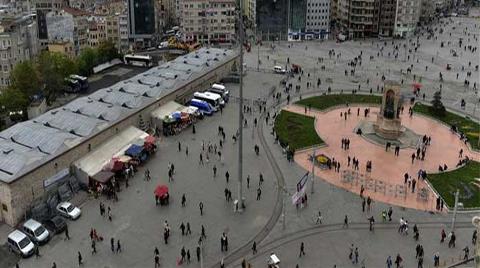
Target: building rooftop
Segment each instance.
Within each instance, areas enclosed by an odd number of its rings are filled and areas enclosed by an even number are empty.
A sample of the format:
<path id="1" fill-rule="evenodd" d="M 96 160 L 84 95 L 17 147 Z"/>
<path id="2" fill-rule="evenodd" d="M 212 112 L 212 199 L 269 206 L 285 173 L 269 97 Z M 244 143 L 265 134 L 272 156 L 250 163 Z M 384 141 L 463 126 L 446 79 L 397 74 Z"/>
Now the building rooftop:
<path id="1" fill-rule="evenodd" d="M 7 183 L 14 181 L 63 153 L 69 150 L 117 122 L 136 112 L 166 95 L 174 91 L 211 70 L 232 59 L 237 55 L 235 51 L 210 48 L 202 48 L 196 51 L 172 61 L 150 69 L 129 79 L 117 83 L 107 88 L 101 89 L 88 96 L 79 98 L 63 106 L 41 115 L 31 120 L 19 123 L 5 130 L 0 133 L 0 181 Z"/>

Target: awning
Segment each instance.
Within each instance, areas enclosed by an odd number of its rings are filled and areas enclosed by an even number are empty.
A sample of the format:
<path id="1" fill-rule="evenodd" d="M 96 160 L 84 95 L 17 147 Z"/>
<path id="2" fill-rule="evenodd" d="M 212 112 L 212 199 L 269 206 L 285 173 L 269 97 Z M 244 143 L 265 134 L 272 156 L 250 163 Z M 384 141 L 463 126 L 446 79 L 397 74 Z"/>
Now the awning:
<path id="1" fill-rule="evenodd" d="M 144 148 L 141 146 L 134 144 L 133 144 L 125 151 L 125 155 L 127 155 L 133 157 L 138 157 L 143 152 Z"/>
<path id="2" fill-rule="evenodd" d="M 91 178 L 96 181 L 104 184 L 105 183 L 109 181 L 114 175 L 115 174 L 109 171 L 101 171 L 99 172 L 93 176 Z"/>
<path id="3" fill-rule="evenodd" d="M 73 163 L 74 172 L 76 177 L 85 183 L 88 183 L 88 178 L 103 170 L 105 166 L 111 162 L 113 157 L 123 156 L 125 151 L 138 139 L 142 141 L 143 146 L 143 141 L 148 135 L 147 133 L 135 127 L 131 126 L 115 135 L 83 157 Z"/>
<path id="4" fill-rule="evenodd" d="M 189 107 L 185 107 L 181 110 L 179 111 L 190 114 L 194 114 L 197 113 L 198 109 L 197 107 L 191 106 L 187 106 Z"/>
<path id="5" fill-rule="evenodd" d="M 161 106 L 153 111 L 152 110 L 151 117 L 157 119 L 162 120 L 167 116 L 168 116 L 174 112 L 182 109 L 186 106 L 184 106 L 174 101 L 170 101 Z"/>

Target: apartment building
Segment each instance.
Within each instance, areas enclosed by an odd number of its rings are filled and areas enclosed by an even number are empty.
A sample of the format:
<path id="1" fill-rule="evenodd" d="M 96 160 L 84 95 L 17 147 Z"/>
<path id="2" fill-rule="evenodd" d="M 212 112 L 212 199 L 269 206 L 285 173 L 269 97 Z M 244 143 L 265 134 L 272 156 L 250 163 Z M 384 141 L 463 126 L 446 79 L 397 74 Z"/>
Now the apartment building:
<path id="1" fill-rule="evenodd" d="M 306 17 L 306 31 L 307 33 L 311 32 L 318 33 L 321 39 L 328 38 L 328 34 L 330 30 L 330 14 L 331 0 L 307 0 Z"/>
<path id="2" fill-rule="evenodd" d="M 65 40 L 53 40 L 55 41 L 50 41 L 48 45 L 48 51 L 59 53 L 66 55 L 68 58 L 72 59 L 76 56 L 75 55 L 73 44 L 71 41 Z"/>
<path id="3" fill-rule="evenodd" d="M 0 20 L 0 89 L 10 85 L 10 72 L 17 63 L 25 60 L 29 60 L 38 54 L 39 50 L 38 39 L 37 40 L 38 30 L 35 15 L 28 15 L 24 16 L 12 17 L 3 16 Z"/>
<path id="4" fill-rule="evenodd" d="M 379 9 L 379 4 L 380 0 L 338 0 L 337 7 L 337 25 L 340 31 L 346 35 L 350 39 L 356 38 L 373 37 L 378 35 Z"/>
<path id="5" fill-rule="evenodd" d="M 396 7 L 396 12 L 394 30 L 394 35 L 400 37 L 408 37 L 413 35 L 420 18 L 421 1 L 415 0 L 397 0 Z"/>
<path id="6" fill-rule="evenodd" d="M 48 31 L 47 27 L 46 16 L 48 12 L 54 11 L 58 11 L 64 8 L 69 6 L 69 0 L 31 0 L 32 10 L 33 8 L 36 10 L 38 30 L 38 36 L 39 42 L 41 49 L 46 49 L 48 45 L 49 41 Z"/>
<path id="7" fill-rule="evenodd" d="M 75 56 L 78 55 L 88 44 L 88 29 L 89 25 L 88 20 L 89 13 L 83 10 L 71 8 L 64 8 L 59 11 L 52 11 L 47 14 L 46 18 L 49 40 L 53 41 L 58 40 L 70 40 L 74 45 Z"/>
<path id="8" fill-rule="evenodd" d="M 378 31 L 378 35 L 384 37 L 392 37 L 394 29 L 396 12 L 396 4 L 397 0 L 381 0 L 383 1 L 379 1 L 379 18 Z"/>
<path id="9" fill-rule="evenodd" d="M 236 0 L 181 0 L 181 7 L 182 13 L 180 26 L 186 42 L 196 42 L 210 44 L 217 44 L 232 43 L 235 37 L 235 24 L 236 16 L 235 14 Z"/>

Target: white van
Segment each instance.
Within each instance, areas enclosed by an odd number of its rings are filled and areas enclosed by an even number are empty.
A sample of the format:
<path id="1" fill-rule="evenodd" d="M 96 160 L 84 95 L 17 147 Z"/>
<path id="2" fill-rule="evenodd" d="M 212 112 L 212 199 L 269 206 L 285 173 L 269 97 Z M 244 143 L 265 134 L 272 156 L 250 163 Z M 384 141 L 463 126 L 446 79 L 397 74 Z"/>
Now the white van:
<path id="1" fill-rule="evenodd" d="M 286 72 L 286 71 L 283 67 L 279 66 L 274 66 L 274 72 L 278 74 L 285 74 Z"/>
<path id="2" fill-rule="evenodd" d="M 35 248 L 35 246 L 28 237 L 28 236 L 18 230 L 15 230 L 8 235 L 7 244 L 10 250 L 16 252 L 16 253 L 21 255 L 24 257 L 28 257 L 34 254 Z"/>
<path id="3" fill-rule="evenodd" d="M 35 242 L 39 244 L 43 244 L 49 241 L 50 237 L 49 231 L 41 224 L 33 219 L 30 219 L 24 223 L 22 231 L 29 236 L 30 239 Z"/>
<path id="4" fill-rule="evenodd" d="M 221 96 L 218 94 L 210 92 L 202 92 L 204 93 L 199 92 L 195 92 L 194 94 L 194 98 L 197 99 L 205 101 L 210 104 L 215 111 L 217 111 L 220 107 L 220 106 L 224 107 L 225 103 Z"/>

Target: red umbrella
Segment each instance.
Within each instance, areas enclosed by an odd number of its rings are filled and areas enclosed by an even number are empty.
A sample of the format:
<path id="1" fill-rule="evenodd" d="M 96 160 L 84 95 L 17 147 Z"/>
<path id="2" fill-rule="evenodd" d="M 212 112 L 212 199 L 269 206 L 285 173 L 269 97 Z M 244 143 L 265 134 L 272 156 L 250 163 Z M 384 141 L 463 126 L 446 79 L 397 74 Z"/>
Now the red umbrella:
<path id="1" fill-rule="evenodd" d="M 155 190 L 154 192 L 156 196 L 161 197 L 168 193 L 168 187 L 165 185 L 158 185 Z"/>
<path id="2" fill-rule="evenodd" d="M 414 89 L 420 89 L 422 86 L 422 84 L 418 83 L 413 83 L 412 86 Z"/>
<path id="3" fill-rule="evenodd" d="M 144 143 L 151 143 L 151 144 L 155 143 L 156 138 L 150 135 L 146 137 L 144 141 L 146 142 Z"/>

